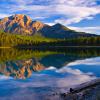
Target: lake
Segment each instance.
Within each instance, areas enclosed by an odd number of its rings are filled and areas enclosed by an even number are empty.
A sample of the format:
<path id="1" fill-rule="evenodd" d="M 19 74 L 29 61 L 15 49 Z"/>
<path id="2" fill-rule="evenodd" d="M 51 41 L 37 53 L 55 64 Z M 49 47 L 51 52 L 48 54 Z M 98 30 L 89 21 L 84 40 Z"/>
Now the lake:
<path id="1" fill-rule="evenodd" d="M 47 47 L 46 49 L 34 50 L 28 49 L 24 50 L 14 49 L 0 49 L 0 100 L 57 100 L 57 98 L 54 99 L 51 95 L 54 93 L 61 93 L 65 92 L 69 90 L 69 88 L 75 87 L 75 86 L 92 80 L 100 77 L 100 48 L 53 48 L 48 50 Z"/>

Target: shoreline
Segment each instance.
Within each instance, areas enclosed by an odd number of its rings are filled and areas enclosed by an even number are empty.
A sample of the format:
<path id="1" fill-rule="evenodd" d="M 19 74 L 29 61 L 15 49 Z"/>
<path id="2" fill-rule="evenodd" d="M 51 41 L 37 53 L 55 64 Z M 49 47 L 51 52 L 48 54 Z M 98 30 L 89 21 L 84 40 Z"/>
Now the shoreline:
<path id="1" fill-rule="evenodd" d="M 0 49 L 9 48 L 13 48 L 11 47 L 0 47 Z"/>
<path id="2" fill-rule="evenodd" d="M 44 48 L 42 49 L 49 48 L 47 49 L 51 48 L 50 49 L 54 48 L 58 48 L 56 49 L 61 48 L 59 49 L 64 48 L 100 48 L 100 46 L 27 46 L 25 47 L 15 47 L 13 48 L 24 49 L 40 49 Z"/>
<path id="3" fill-rule="evenodd" d="M 66 99 L 71 100 L 100 100 L 100 78 L 98 78 L 93 80 L 92 80 L 88 82 L 83 83 L 74 87 L 75 88 L 71 88 L 74 90 L 70 91 L 70 89 L 68 92 L 64 93 L 56 94 L 60 96 L 58 97 L 62 99 L 60 100 L 68 100 Z M 89 99 L 86 99 L 87 98 Z"/>
<path id="4" fill-rule="evenodd" d="M 83 48 L 100 48 L 100 46 L 48 46 L 48 48 L 80 48 L 78 47 Z M 41 48 L 47 48 L 47 46 L 30 46 L 22 47 L 18 46 L 20 47 L 17 46 L 15 47 L 0 47 L 0 49 L 5 48 L 20 48 L 24 49 L 25 47 L 25 49 L 30 48 L 28 49 Z"/>

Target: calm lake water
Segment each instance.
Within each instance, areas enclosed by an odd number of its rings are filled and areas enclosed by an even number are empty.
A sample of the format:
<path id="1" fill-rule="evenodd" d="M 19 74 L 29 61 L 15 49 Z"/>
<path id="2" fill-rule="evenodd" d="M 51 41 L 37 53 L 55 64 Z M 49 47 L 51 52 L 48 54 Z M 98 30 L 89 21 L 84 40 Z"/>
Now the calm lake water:
<path id="1" fill-rule="evenodd" d="M 0 100 L 57 100 L 57 98 L 54 99 L 53 96 L 50 96 L 54 93 L 60 93 L 68 91 L 70 87 L 73 87 L 77 85 L 100 77 L 100 48 L 92 49 L 94 48 L 83 48 L 85 49 L 73 48 L 59 49 L 55 48 L 57 49 L 45 50 L 47 49 L 43 50 L 36 51 L 38 50 L 27 50 L 7 49 L 0 49 Z"/>

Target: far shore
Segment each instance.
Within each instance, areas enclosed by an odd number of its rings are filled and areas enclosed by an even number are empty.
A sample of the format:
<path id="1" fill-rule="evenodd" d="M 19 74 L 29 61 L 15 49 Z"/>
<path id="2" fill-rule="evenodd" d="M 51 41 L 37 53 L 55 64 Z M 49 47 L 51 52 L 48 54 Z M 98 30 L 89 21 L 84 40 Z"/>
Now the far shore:
<path id="1" fill-rule="evenodd" d="M 0 47 L 0 49 L 7 48 L 13 48 L 11 47 Z"/>
<path id="2" fill-rule="evenodd" d="M 0 49 L 11 48 L 18 48 L 25 49 L 23 48 L 28 49 L 28 48 L 31 49 L 38 48 L 36 49 L 41 48 L 100 48 L 100 46 L 47 46 L 49 47 L 45 46 L 25 46 L 27 47 L 21 46 L 23 47 L 19 46 L 15 46 L 17 47 L 0 47 Z"/>
<path id="3" fill-rule="evenodd" d="M 17 48 L 21 49 L 19 48 L 24 49 L 24 48 L 27 49 L 29 48 L 30 49 L 38 48 L 36 49 L 41 48 L 100 48 L 100 46 L 24 46 L 26 47 L 22 46 L 19 46 L 15 48 Z"/>

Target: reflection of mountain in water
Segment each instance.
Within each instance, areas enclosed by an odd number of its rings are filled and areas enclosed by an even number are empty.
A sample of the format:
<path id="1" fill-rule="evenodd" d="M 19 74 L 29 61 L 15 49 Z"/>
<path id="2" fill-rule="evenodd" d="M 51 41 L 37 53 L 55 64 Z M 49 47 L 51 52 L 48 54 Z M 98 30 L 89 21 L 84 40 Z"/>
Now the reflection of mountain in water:
<path id="1" fill-rule="evenodd" d="M 11 61 L 7 62 L 4 64 L 0 66 L 0 73 L 6 75 L 7 76 L 11 76 L 15 78 L 24 79 L 31 76 L 33 71 L 39 71 L 44 69 L 44 66 L 42 64 L 34 62 L 34 60 L 32 59 L 27 60 L 23 61 L 24 60 L 18 61 L 14 61 L 16 62 Z"/>
<path id="2" fill-rule="evenodd" d="M 43 70 L 45 67 L 54 66 L 57 68 L 59 68 L 65 65 L 66 64 L 67 64 L 76 60 L 83 59 L 87 58 L 92 57 L 100 56 L 100 54 L 99 49 L 77 49 L 73 48 L 72 50 L 72 48 L 68 49 L 68 48 L 65 50 L 56 50 L 52 51 L 54 50 L 48 51 L 41 51 L 25 50 L 20 50 L 20 51 L 16 49 L 7 49 L 3 50 L 3 48 L 0 53 L 0 59 L 1 57 L 0 62 L 1 62 L 0 69 L 0 73 L 6 75 L 6 76 L 10 76 L 16 78 L 24 79 L 30 77 L 32 74 L 32 72 L 37 71 L 35 72 Z"/>

